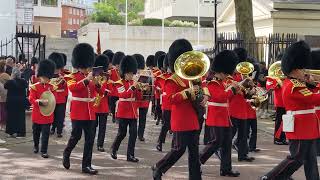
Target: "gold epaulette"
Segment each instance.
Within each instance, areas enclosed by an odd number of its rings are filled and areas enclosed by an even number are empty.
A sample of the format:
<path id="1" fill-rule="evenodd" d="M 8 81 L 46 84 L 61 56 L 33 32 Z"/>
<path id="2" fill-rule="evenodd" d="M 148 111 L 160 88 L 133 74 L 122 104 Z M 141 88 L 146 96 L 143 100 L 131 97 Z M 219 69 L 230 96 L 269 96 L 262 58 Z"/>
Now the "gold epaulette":
<path id="1" fill-rule="evenodd" d="M 173 74 L 172 76 L 167 79 L 169 79 L 173 80 L 175 83 L 183 87 L 186 87 L 187 86 L 181 79 L 177 74 Z"/>
<path id="2" fill-rule="evenodd" d="M 163 74 L 159 74 L 161 75 L 157 76 L 157 78 L 166 79 Z"/>
<path id="3" fill-rule="evenodd" d="M 67 74 L 63 77 L 65 78 L 69 78 L 73 79 L 74 78 L 74 74 L 76 73 L 69 73 L 71 74 Z"/>
<path id="4" fill-rule="evenodd" d="M 292 93 L 294 89 L 297 88 L 306 88 L 307 87 L 305 83 L 300 81 L 296 79 L 292 79 L 290 80 L 293 85 L 291 91 Z"/>
<path id="5" fill-rule="evenodd" d="M 36 85 L 40 83 L 41 82 L 38 82 L 30 85 L 30 89 L 34 90 L 38 90 L 36 88 Z"/>
<path id="6" fill-rule="evenodd" d="M 117 80 L 119 81 L 114 82 L 114 84 L 118 84 L 123 85 L 123 84 L 122 80 Z"/>

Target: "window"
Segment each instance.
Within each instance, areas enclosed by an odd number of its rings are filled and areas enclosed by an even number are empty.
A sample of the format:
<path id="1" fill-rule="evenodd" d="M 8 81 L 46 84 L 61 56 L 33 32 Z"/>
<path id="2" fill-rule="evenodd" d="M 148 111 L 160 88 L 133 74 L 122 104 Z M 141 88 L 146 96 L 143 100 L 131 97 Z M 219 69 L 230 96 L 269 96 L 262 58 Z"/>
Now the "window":
<path id="1" fill-rule="evenodd" d="M 38 5 L 38 0 L 33 0 L 33 4 L 36 5 Z"/>
<path id="2" fill-rule="evenodd" d="M 83 16 L 83 10 L 80 10 L 80 16 Z"/>
<path id="3" fill-rule="evenodd" d="M 57 1 L 59 0 L 42 0 L 41 3 L 43 6 L 52 6 L 57 7 L 58 6 L 58 2 Z"/>
<path id="4" fill-rule="evenodd" d="M 72 9 L 74 8 L 69 8 L 69 14 L 72 14 Z"/>
<path id="5" fill-rule="evenodd" d="M 71 25 L 72 25 L 72 19 L 70 17 L 68 20 L 68 24 Z"/>
<path id="6" fill-rule="evenodd" d="M 78 18 L 77 20 L 77 24 L 79 25 L 80 24 L 80 20 Z"/>
<path id="7" fill-rule="evenodd" d="M 78 8 L 77 10 L 77 14 L 79 17 L 80 13 L 80 10 Z"/>
<path id="8" fill-rule="evenodd" d="M 73 8 L 73 13 L 71 14 L 76 15 L 76 9 Z"/>

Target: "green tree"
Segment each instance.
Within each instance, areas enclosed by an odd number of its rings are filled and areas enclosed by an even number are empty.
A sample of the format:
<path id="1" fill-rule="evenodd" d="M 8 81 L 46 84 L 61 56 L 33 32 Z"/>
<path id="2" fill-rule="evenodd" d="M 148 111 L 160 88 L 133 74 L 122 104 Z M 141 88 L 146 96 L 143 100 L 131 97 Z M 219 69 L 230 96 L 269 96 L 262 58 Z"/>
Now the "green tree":
<path id="1" fill-rule="evenodd" d="M 119 25 L 124 24 L 124 18 L 116 8 L 108 4 L 104 3 L 98 3 L 94 4 L 94 6 L 95 11 L 94 12 L 91 16 L 91 19 L 95 22 L 107 22 L 107 23 Z"/>

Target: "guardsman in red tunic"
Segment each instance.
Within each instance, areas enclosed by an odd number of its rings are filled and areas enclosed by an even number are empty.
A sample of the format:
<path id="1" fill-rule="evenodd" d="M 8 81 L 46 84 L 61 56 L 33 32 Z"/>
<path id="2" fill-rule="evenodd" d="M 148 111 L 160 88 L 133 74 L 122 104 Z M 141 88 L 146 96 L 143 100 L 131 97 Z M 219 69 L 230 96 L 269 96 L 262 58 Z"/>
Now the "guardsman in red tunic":
<path id="1" fill-rule="evenodd" d="M 63 128 L 64 124 L 65 114 L 68 91 L 67 84 L 62 73 L 62 72 L 64 65 L 64 61 L 63 56 L 59 53 L 53 52 L 55 53 L 50 54 L 48 58 L 50 60 L 54 62 L 56 66 L 55 74 L 51 80 L 51 84 L 53 84 L 57 86 L 56 93 L 56 105 L 54 113 L 54 121 L 51 128 L 50 134 L 54 135 L 56 128 L 57 130 L 57 137 L 60 138 L 62 137 Z"/>
<path id="2" fill-rule="evenodd" d="M 30 86 L 29 101 L 33 105 L 32 114 L 32 118 L 33 126 L 32 124 L 33 133 L 34 149 L 34 153 L 38 153 L 39 149 L 39 144 L 40 136 L 41 134 L 41 147 L 40 151 L 43 158 L 48 158 L 49 156 L 47 153 L 50 129 L 50 125 L 52 124 L 54 116 L 53 113 L 49 115 L 45 114 L 44 116 L 40 111 L 40 106 L 48 106 L 48 99 L 40 99 L 43 93 L 48 91 L 54 93 L 55 88 L 54 85 L 50 84 L 50 79 L 54 74 L 55 69 L 55 65 L 52 61 L 46 60 L 42 60 L 44 61 L 40 61 L 38 70 L 37 71 L 37 76 L 41 81 Z"/>
<path id="3" fill-rule="evenodd" d="M 139 113 L 139 117 L 138 134 L 138 139 L 141 141 L 145 141 L 144 134 L 145 130 L 146 122 L 147 115 L 150 103 L 150 99 L 144 99 L 138 102 Z M 136 59 L 138 67 L 138 74 L 140 74 L 140 69 L 141 71 L 145 69 L 145 62 L 144 57 L 140 54 L 135 54 L 132 56 Z M 150 78 L 152 78 L 151 76 Z"/>
<path id="4" fill-rule="evenodd" d="M 170 78 L 166 80 L 165 85 L 165 92 L 166 92 L 171 105 L 171 129 L 173 132 L 173 143 L 171 151 L 169 152 L 159 161 L 152 167 L 153 173 L 153 178 L 157 180 L 161 179 L 162 174 L 163 174 L 167 171 L 182 157 L 185 152 L 186 148 L 188 148 L 189 158 L 188 162 L 189 168 L 189 180 L 201 180 L 200 164 L 199 159 L 199 147 L 198 142 L 199 138 L 198 134 L 199 126 L 199 122 L 197 114 L 192 104 L 191 96 L 194 95 L 196 87 L 190 89 L 188 80 L 181 79 L 177 74 L 173 74 Z M 174 41 L 170 47 L 168 53 L 168 59 L 170 66 L 171 71 L 174 72 L 174 64 L 177 58 L 182 54 L 189 51 L 192 51 L 192 46 L 189 41 L 183 39 L 179 39 Z"/>
<path id="5" fill-rule="evenodd" d="M 155 56 L 153 55 L 149 55 L 146 60 L 146 66 L 148 71 L 149 69 L 152 73 L 153 79 L 155 79 L 155 72 L 157 71 L 156 68 L 153 68 L 156 66 L 155 61 Z M 154 117 L 154 120 L 157 120 L 159 118 L 158 115 L 156 111 L 156 103 L 155 94 L 153 94 L 153 96 L 151 100 L 152 104 L 151 115 L 155 116 Z M 156 93 L 155 91 L 154 93 Z"/>
<path id="6" fill-rule="evenodd" d="M 281 79 L 276 79 L 269 77 L 267 77 L 267 79 L 266 86 L 267 90 L 273 90 L 274 100 L 274 104 L 276 111 L 275 123 L 274 136 L 274 144 L 279 145 L 288 145 L 287 141 L 286 143 L 286 138 L 285 134 L 282 130 L 282 114 L 283 116 L 286 112 L 286 110 L 285 110 L 282 98 L 282 85 L 283 83 Z"/>
<path id="7" fill-rule="evenodd" d="M 290 46 L 286 51 L 283 56 L 281 64 L 281 68 L 283 72 L 287 77 L 283 82 L 282 90 L 284 106 L 286 110 L 286 113 L 283 117 L 283 129 L 286 133 L 286 136 L 289 140 L 289 147 L 290 155 L 278 165 L 271 170 L 271 171 L 261 178 L 263 180 L 268 180 L 289 179 L 291 175 L 303 165 L 304 165 L 305 176 L 307 180 L 320 180 L 319 175 L 316 154 L 316 139 L 320 138 L 319 120 L 315 111 L 315 106 L 320 100 L 320 93 L 314 93 L 306 86 L 306 82 L 312 82 L 315 77 L 306 76 L 304 69 L 307 67 L 311 60 L 311 53 L 309 45 L 303 41 L 299 41 Z M 319 81 L 319 78 L 314 80 Z"/>
<path id="8" fill-rule="evenodd" d="M 105 55 L 97 55 L 94 67 L 103 67 L 103 72 L 100 72 L 100 74 L 96 74 L 93 81 L 97 81 L 98 95 L 97 93 L 98 99 L 96 102 L 94 106 L 95 107 L 96 117 L 96 128 L 98 128 L 97 149 L 97 150 L 101 152 L 105 152 L 105 150 L 103 147 L 105 139 L 106 130 L 108 113 L 109 113 L 108 98 L 108 94 L 113 85 L 111 81 L 109 81 L 107 73 L 109 64 L 109 58 Z"/>
<path id="9" fill-rule="evenodd" d="M 96 117 L 94 105 L 96 94 L 96 86 L 92 80 L 93 78 L 92 72 L 88 73 L 94 64 L 95 58 L 94 50 L 91 45 L 84 43 L 79 43 L 74 49 L 72 55 L 72 67 L 79 71 L 66 76 L 68 88 L 72 95 L 71 99 L 70 112 L 70 117 L 72 124 L 72 128 L 71 135 L 66 148 L 63 153 L 63 165 L 66 169 L 70 169 L 70 156 L 72 151 L 75 147 L 80 139 L 83 131 L 85 136 L 84 149 L 82 163 L 82 172 L 89 174 L 96 174 L 99 172 L 91 167 L 92 153 L 93 146 L 94 142 L 94 137 L 96 121 Z"/>
<path id="10" fill-rule="evenodd" d="M 67 64 L 67 58 L 66 54 L 62 53 L 60 53 L 62 56 L 64 61 L 64 65 L 62 70 L 61 69 L 61 74 L 66 75 L 72 74 L 71 73 L 71 71 L 67 69 L 64 68 Z"/>
<path id="11" fill-rule="evenodd" d="M 125 56 L 123 52 L 116 52 L 113 57 L 112 62 L 113 68 L 111 68 L 108 72 L 108 73 L 110 76 L 110 80 L 113 81 L 113 84 L 121 79 L 119 72 L 119 66 L 120 62 L 124 56 Z M 117 94 L 117 90 L 114 85 L 112 89 L 110 91 L 108 95 L 109 97 L 109 105 L 110 113 L 112 113 L 112 122 L 114 123 L 116 122 L 115 113 L 116 103 L 119 98 L 118 98 Z"/>
<path id="12" fill-rule="evenodd" d="M 167 54 L 163 54 L 159 56 L 158 57 L 157 61 L 156 59 L 157 65 L 159 69 L 158 71 L 153 72 L 154 78 L 155 76 L 154 87 L 154 92 L 155 102 L 156 108 L 155 106 L 157 117 L 156 125 L 158 125 L 160 122 L 161 119 L 163 124 L 162 112 L 161 105 L 161 100 L 160 98 L 162 93 L 161 91 L 161 87 L 160 82 L 163 81 L 163 71 L 164 73 L 163 65 L 164 59 L 166 55 Z"/>
<path id="13" fill-rule="evenodd" d="M 169 67 L 168 60 L 168 56 L 166 55 L 164 60 L 163 62 L 163 66 L 164 72 L 162 75 L 158 77 L 158 83 L 160 86 L 161 95 L 160 98 L 160 102 L 162 110 L 162 118 L 163 122 L 160 133 L 158 139 L 158 143 L 156 147 L 157 150 L 161 152 L 162 150 L 162 144 L 165 143 L 166 136 L 168 131 L 172 128 L 170 128 L 171 110 L 171 106 L 170 103 L 168 99 L 167 93 L 165 91 L 165 81 L 172 76 L 172 74 Z"/>
<path id="14" fill-rule="evenodd" d="M 200 161 L 203 165 L 220 147 L 221 156 L 220 175 L 223 176 L 238 177 L 241 173 L 232 171 L 231 158 L 232 136 L 232 126 L 229 114 L 229 100 L 237 93 L 238 89 L 237 85 L 233 83 L 227 87 L 224 81 L 227 77 L 233 73 L 238 62 L 238 57 L 234 52 L 229 50 L 225 50 L 216 55 L 212 63 L 211 70 L 215 73 L 213 80 L 209 81 L 207 86 L 209 90 L 210 96 L 207 105 L 206 124 L 210 133 L 214 135 L 214 138 L 210 139 L 208 143 L 200 154 Z"/>
<path id="15" fill-rule="evenodd" d="M 119 100 L 118 100 L 116 108 L 116 117 L 119 122 L 119 126 L 118 133 L 112 145 L 111 150 L 112 150 L 111 155 L 112 159 L 117 159 L 117 152 L 122 141 L 126 136 L 127 132 L 127 128 L 129 125 L 129 139 L 127 153 L 127 161 L 132 162 L 137 162 L 140 160 L 135 157 L 134 150 L 135 152 L 135 146 L 137 135 L 137 122 L 138 114 L 137 109 L 138 107 L 136 102 L 142 100 L 142 94 L 140 90 L 136 88 L 137 86 L 136 82 L 133 82 L 133 77 L 137 72 L 137 62 L 135 58 L 131 56 L 126 56 L 121 60 L 120 67 L 120 74 L 122 79 L 116 83 L 116 87 L 118 91 Z"/>

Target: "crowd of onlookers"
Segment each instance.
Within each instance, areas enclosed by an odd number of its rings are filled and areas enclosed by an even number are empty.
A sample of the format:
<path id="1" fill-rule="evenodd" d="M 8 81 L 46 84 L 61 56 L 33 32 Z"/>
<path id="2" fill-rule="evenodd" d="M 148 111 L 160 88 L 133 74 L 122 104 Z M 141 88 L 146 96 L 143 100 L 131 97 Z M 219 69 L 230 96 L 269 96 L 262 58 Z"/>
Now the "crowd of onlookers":
<path id="1" fill-rule="evenodd" d="M 32 75 L 34 75 L 36 67 L 38 63 L 37 58 L 32 57 L 31 62 L 27 61 L 24 55 L 20 55 L 18 59 L 14 57 L 10 56 L 6 57 L 0 57 L 0 130 L 4 131 L 10 137 L 18 138 L 26 136 L 26 128 L 25 111 L 31 107 L 27 98 L 28 88 L 28 83 Z M 0 144 L 4 142 L 3 140 L 0 140 Z"/>

